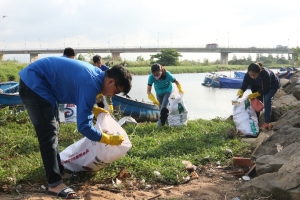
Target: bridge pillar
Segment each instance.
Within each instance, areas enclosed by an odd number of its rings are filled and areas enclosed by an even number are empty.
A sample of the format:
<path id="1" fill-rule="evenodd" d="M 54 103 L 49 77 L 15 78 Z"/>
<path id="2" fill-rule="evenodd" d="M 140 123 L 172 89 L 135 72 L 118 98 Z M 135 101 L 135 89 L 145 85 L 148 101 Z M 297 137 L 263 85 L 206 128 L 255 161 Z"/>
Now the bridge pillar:
<path id="1" fill-rule="evenodd" d="M 228 65 L 228 53 L 226 52 L 222 52 L 221 55 L 220 63 L 226 65 Z"/>
<path id="2" fill-rule="evenodd" d="M 292 55 L 291 59 L 291 63 L 294 68 L 295 60 L 295 54 L 293 53 L 294 54 L 290 54 Z"/>
<path id="3" fill-rule="evenodd" d="M 120 52 L 112 52 L 112 59 L 115 60 L 119 59 L 120 57 Z"/>
<path id="4" fill-rule="evenodd" d="M 30 63 L 31 63 L 37 60 L 38 58 L 38 54 L 36 53 L 30 53 Z"/>

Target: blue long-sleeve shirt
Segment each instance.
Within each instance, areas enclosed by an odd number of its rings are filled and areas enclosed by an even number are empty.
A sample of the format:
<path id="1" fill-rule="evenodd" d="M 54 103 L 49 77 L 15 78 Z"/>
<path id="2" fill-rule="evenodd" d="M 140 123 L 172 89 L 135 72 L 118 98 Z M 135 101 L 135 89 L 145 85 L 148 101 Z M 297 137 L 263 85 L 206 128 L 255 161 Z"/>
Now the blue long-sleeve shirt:
<path id="1" fill-rule="evenodd" d="M 90 64 L 79 60 L 70 59 L 65 57 L 48 57 L 37 60 L 20 71 L 19 74 L 22 81 L 32 90 L 40 96 L 49 101 L 53 107 L 57 103 L 62 104 L 66 103 L 77 104 L 77 124 L 79 132 L 91 140 L 99 142 L 103 134 L 93 127 L 92 122 L 93 115 L 92 110 L 95 103 L 95 99 L 97 94 L 101 93 L 102 86 L 105 76 L 105 72 L 104 72 Z"/>
<path id="2" fill-rule="evenodd" d="M 252 92 L 257 92 L 263 95 L 269 92 L 270 89 L 279 89 L 280 85 L 280 82 L 278 77 L 270 70 L 269 69 L 264 67 L 262 71 L 259 73 L 259 77 L 256 79 L 255 80 L 250 77 L 248 72 L 245 74 L 242 85 L 240 89 L 241 89 L 244 91 L 246 90 L 249 85 L 250 87 Z"/>

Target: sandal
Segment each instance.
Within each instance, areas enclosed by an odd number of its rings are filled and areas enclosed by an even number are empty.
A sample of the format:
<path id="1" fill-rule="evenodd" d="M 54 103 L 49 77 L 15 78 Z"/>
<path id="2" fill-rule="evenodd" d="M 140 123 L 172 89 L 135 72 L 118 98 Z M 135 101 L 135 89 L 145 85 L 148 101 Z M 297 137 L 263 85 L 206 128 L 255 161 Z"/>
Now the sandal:
<path id="1" fill-rule="evenodd" d="M 61 192 L 55 193 L 57 192 L 48 191 L 48 193 L 53 195 L 57 195 L 57 197 L 61 197 L 65 199 L 79 199 L 82 197 L 78 196 L 74 190 L 69 187 L 65 187 L 65 188 L 60 191 Z M 76 194 L 73 198 L 72 194 Z"/>

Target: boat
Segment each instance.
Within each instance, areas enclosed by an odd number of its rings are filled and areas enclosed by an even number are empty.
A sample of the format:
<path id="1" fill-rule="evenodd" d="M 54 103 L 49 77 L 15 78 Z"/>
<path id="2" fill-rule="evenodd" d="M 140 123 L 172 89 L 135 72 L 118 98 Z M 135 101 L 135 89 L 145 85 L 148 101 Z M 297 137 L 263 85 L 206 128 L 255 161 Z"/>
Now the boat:
<path id="1" fill-rule="evenodd" d="M 235 71 L 234 73 L 234 77 L 237 78 L 243 79 L 246 73 L 247 72 L 239 72 Z"/>
<path id="2" fill-rule="evenodd" d="M 241 78 L 231 78 L 223 77 L 219 77 L 219 81 L 218 79 L 219 84 L 219 88 L 227 88 L 238 89 L 242 87 L 243 79 Z"/>
<path id="3" fill-rule="evenodd" d="M 0 83 L 0 93 L 14 93 L 18 92 L 19 88 L 19 83 L 14 81 L 10 81 L 8 82 L 4 82 Z"/>
<path id="4" fill-rule="evenodd" d="M 209 74 L 205 76 L 204 81 L 202 83 L 203 86 L 214 87 L 218 87 L 220 86 L 218 80 L 219 77 L 227 77 L 226 75 L 220 74 L 214 72 L 210 72 Z"/>
<path id="5" fill-rule="evenodd" d="M 19 96 L 19 95 L 18 91 L 17 93 L 0 93 L 0 105 L 1 107 L 6 106 L 17 106 L 22 105 L 22 102 Z"/>
<path id="6" fill-rule="evenodd" d="M 140 102 L 127 97 L 124 97 L 116 95 L 112 97 L 112 99 L 114 108 L 119 107 L 119 110 L 123 113 L 120 113 L 124 116 L 130 116 L 136 120 L 138 122 L 145 122 L 147 121 L 154 122 L 158 121 L 159 113 L 160 113 L 159 106 L 152 104 L 144 102 Z"/>
<path id="7" fill-rule="evenodd" d="M 8 82 L 4 82 L 0 83 L 0 105 L 1 107 L 8 106 L 15 106 L 22 105 L 22 102 L 19 96 L 18 89 L 19 91 L 19 84 L 18 82 L 10 81 Z"/>
<path id="8" fill-rule="evenodd" d="M 298 69 L 293 67 L 289 67 L 285 68 L 284 67 L 280 67 L 279 72 L 278 71 L 277 76 L 280 78 L 284 78 L 289 79 L 293 76 L 292 75 L 298 72 Z"/>
<path id="9" fill-rule="evenodd" d="M 242 85 L 243 79 L 246 73 L 244 72 L 234 72 L 235 78 L 231 78 L 221 74 L 211 73 L 210 74 L 205 76 L 204 83 L 203 81 L 202 85 L 210 87 L 219 88 L 228 88 L 237 89 L 241 87 Z"/>

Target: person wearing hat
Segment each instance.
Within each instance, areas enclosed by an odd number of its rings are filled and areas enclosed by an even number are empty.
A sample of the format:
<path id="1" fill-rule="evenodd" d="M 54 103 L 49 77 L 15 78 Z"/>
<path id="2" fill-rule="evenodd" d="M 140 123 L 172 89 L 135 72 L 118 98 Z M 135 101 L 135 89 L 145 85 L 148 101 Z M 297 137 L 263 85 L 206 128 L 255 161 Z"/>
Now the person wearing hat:
<path id="1" fill-rule="evenodd" d="M 95 96 L 100 93 L 107 96 L 112 96 L 120 93 L 127 94 L 131 89 L 132 76 L 130 72 L 121 65 L 115 66 L 104 72 L 89 63 L 78 60 L 70 59 L 63 57 L 46 57 L 38 60 L 30 64 L 19 72 L 20 79 L 19 90 L 19 94 L 22 101 L 25 106 L 36 133 L 39 142 L 40 150 L 48 184 L 48 192 L 63 198 L 79 198 L 75 191 L 68 187 L 63 183 L 64 167 L 61 163 L 58 145 L 58 135 L 59 129 L 57 104 L 71 103 L 77 105 L 77 128 L 80 133 L 91 140 L 111 145 L 120 145 L 124 140 L 123 136 L 100 132 L 92 124 L 93 115 L 92 111 L 95 103 Z"/>

